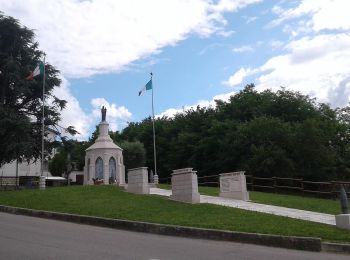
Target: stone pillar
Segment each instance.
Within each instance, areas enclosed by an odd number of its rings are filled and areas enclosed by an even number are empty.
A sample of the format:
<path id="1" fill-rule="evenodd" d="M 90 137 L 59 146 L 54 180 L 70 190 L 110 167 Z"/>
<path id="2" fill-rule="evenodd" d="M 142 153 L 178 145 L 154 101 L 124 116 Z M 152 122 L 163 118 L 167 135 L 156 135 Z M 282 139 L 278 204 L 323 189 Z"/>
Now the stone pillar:
<path id="1" fill-rule="evenodd" d="M 155 185 L 159 184 L 159 177 L 157 174 L 153 176 L 153 182 Z"/>
<path id="2" fill-rule="evenodd" d="M 336 222 L 336 226 L 339 228 L 350 230 L 350 214 L 340 214 L 335 216 Z"/>
<path id="3" fill-rule="evenodd" d="M 104 184 L 108 185 L 109 183 L 109 155 L 105 153 L 103 156 L 103 180 Z"/>
<path id="4" fill-rule="evenodd" d="M 123 165 L 117 165 L 118 169 L 117 174 L 118 184 L 120 185 L 124 185 L 125 183 L 125 166 Z"/>
<path id="5" fill-rule="evenodd" d="M 170 197 L 170 199 L 183 202 L 192 203 L 199 203 L 200 201 L 200 195 L 198 192 L 198 180 L 197 176 L 196 171 L 193 171 L 192 168 L 185 168 L 181 169 L 173 170 L 172 177 L 172 194 Z"/>
<path id="6" fill-rule="evenodd" d="M 127 191 L 132 193 L 143 194 L 149 194 L 150 190 L 150 188 L 148 182 L 148 172 L 147 167 L 141 167 L 139 168 L 129 169 L 128 172 L 128 182 Z"/>
<path id="7" fill-rule="evenodd" d="M 337 215 L 335 216 L 336 222 L 336 226 L 340 228 L 350 230 L 350 216 L 349 211 L 347 194 L 346 192 L 343 184 L 341 184 L 340 189 L 340 195 L 341 213 L 343 214 Z"/>
<path id="8" fill-rule="evenodd" d="M 230 198 L 239 200 L 243 200 L 245 201 L 249 200 L 249 194 L 247 191 L 246 178 L 244 174 L 244 170 L 239 172 L 225 173 L 219 175 L 220 177 L 220 197 Z"/>
<path id="9" fill-rule="evenodd" d="M 89 178 L 88 183 L 89 185 L 93 185 L 94 183 L 92 179 L 95 178 L 95 163 L 94 161 L 90 159 L 89 174 Z"/>
<path id="10" fill-rule="evenodd" d="M 40 176 L 39 179 L 39 189 L 44 190 L 46 187 L 46 177 L 44 176 Z"/>

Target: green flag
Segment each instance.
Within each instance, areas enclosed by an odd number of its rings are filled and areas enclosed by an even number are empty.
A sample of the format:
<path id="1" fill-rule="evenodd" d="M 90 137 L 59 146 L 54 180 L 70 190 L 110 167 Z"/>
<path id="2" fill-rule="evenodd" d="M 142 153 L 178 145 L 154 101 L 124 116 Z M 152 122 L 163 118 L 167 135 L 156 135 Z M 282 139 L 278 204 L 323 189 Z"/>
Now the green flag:
<path id="1" fill-rule="evenodd" d="M 140 90 L 138 94 L 139 96 L 143 95 L 144 92 L 148 90 L 151 90 L 153 88 L 152 83 L 152 79 L 150 79 L 148 83 Z"/>

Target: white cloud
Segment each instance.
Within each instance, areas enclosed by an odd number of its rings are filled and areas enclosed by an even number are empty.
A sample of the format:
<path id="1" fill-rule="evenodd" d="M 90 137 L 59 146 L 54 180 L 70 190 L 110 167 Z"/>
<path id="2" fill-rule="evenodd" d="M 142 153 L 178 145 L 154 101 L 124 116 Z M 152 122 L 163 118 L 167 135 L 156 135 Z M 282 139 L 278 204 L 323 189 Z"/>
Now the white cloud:
<path id="1" fill-rule="evenodd" d="M 204 48 L 198 52 L 198 55 L 203 55 L 209 51 L 218 48 L 226 47 L 227 45 L 220 43 L 214 42 L 216 43 L 212 43 Z"/>
<path id="2" fill-rule="evenodd" d="M 120 130 L 127 125 L 127 121 L 131 119 L 132 115 L 125 106 L 119 106 L 119 107 L 115 104 L 111 104 L 103 98 L 95 98 L 91 100 L 92 111 L 86 112 L 80 107 L 78 100 L 74 97 L 70 91 L 69 86 L 69 82 L 64 78 L 62 78 L 62 83 L 60 87 L 54 89 L 53 94 L 59 98 L 67 101 L 67 107 L 61 111 L 61 115 L 62 119 L 58 124 L 63 127 L 74 126 L 79 133 L 73 137 L 79 140 L 87 140 L 89 136 L 91 129 L 100 122 L 101 118 L 101 114 L 100 110 L 103 105 L 107 108 L 107 118 L 106 118 L 110 125 L 110 129 L 114 131 Z"/>
<path id="3" fill-rule="evenodd" d="M 236 32 L 232 30 L 227 31 L 223 30 L 220 30 L 216 33 L 219 35 L 225 37 L 229 37 L 231 36 Z"/>
<path id="4" fill-rule="evenodd" d="M 110 129 L 114 131 L 119 130 L 127 124 L 127 121 L 131 119 L 132 115 L 128 110 L 126 107 L 122 106 L 119 107 L 115 104 L 111 104 L 103 98 L 95 98 L 91 100 L 91 104 L 93 109 L 92 112 L 92 116 L 95 120 L 93 121 L 98 122 L 101 118 L 101 106 L 105 106 L 107 110 L 106 116 L 106 120 L 110 125 Z"/>
<path id="5" fill-rule="evenodd" d="M 261 90 L 268 88 L 277 89 L 282 86 L 316 97 L 322 102 L 328 102 L 335 106 L 345 106 L 349 101 L 350 86 L 349 82 L 350 68 L 350 34 L 334 34 L 320 35 L 313 37 L 305 37 L 301 39 L 290 42 L 285 48 L 289 51 L 287 54 L 274 57 L 270 59 L 262 66 L 258 69 L 262 74 L 257 80 L 257 88 Z"/>
<path id="6" fill-rule="evenodd" d="M 285 44 L 281 41 L 277 40 L 273 40 L 269 42 L 269 45 L 274 49 L 278 49 L 280 48 Z"/>
<path id="7" fill-rule="evenodd" d="M 79 133 L 74 137 L 80 140 L 88 139 L 88 132 L 93 122 L 91 118 L 84 112 L 80 106 L 78 101 L 71 93 L 69 87 L 69 82 L 64 78 L 62 78 L 62 83 L 60 87 L 54 89 L 53 94 L 59 98 L 67 101 L 66 108 L 61 111 L 61 117 L 62 119 L 59 124 L 63 127 L 74 126 Z"/>
<path id="8" fill-rule="evenodd" d="M 328 1 L 322 0 L 318 1 L 306 0 L 302 0 L 297 7 L 285 10 L 278 6 L 273 7 L 272 12 L 278 15 L 278 19 L 274 20 L 270 25 L 277 25 L 292 20 L 294 20 L 283 27 L 283 31 L 291 35 L 293 40 L 288 43 L 284 43 L 279 41 L 271 41 L 270 46 L 274 48 L 283 48 L 286 54 L 276 56 L 269 59 L 261 66 L 256 68 L 241 68 L 231 76 L 228 80 L 222 83 L 232 86 L 240 84 L 249 76 L 256 74 L 260 75 L 251 81 L 256 83 L 257 90 L 271 89 L 276 90 L 282 86 L 315 97 L 322 102 L 328 102 L 334 107 L 348 105 L 350 94 L 350 34 L 348 30 L 350 29 L 350 17 L 347 12 L 350 6 L 349 2 L 340 0 Z M 335 32 L 323 31 L 326 29 L 333 29 L 338 30 Z"/>
<path id="9" fill-rule="evenodd" d="M 21 0 L 8 1 L 0 0 L 0 9 L 7 15 L 11 15 L 18 19 L 27 26 L 36 30 L 40 46 L 47 54 L 47 60 L 61 70 L 66 77 L 84 77 L 96 74 L 119 71 L 132 62 L 156 53 L 160 51 L 162 47 L 173 45 L 184 39 L 191 33 L 196 33 L 204 37 L 217 33 L 224 36 L 230 36 L 233 32 L 225 29 L 226 21 L 223 16 L 223 12 L 233 12 L 245 6 L 260 1 L 258 0 L 222 0 L 217 3 L 201 0 L 154 0 L 144 1 L 130 0 L 126 1 L 120 0 L 94 0 L 88 1 L 70 0 L 60 0 L 47 2 L 46 0 L 27 0 L 25 5 Z"/>
<path id="10" fill-rule="evenodd" d="M 214 6 L 213 7 L 214 10 L 219 13 L 224 12 L 230 11 L 230 12 L 238 10 L 240 8 L 244 7 L 249 4 L 257 3 L 263 1 L 261 0 L 220 0 L 218 4 Z"/>
<path id="11" fill-rule="evenodd" d="M 271 25 L 278 25 L 286 21 L 297 18 L 303 17 L 308 14 L 311 18 L 308 23 L 301 24 L 297 30 L 303 29 L 304 31 L 308 27 L 314 31 L 317 32 L 326 29 L 350 30 L 350 19 L 349 12 L 350 4 L 348 0 L 316 0 L 318 1 L 310 0 L 303 0 L 297 7 L 288 9 L 285 10 L 278 6 L 275 6 L 271 11 L 279 16 L 279 17 L 272 22 Z"/>
<path id="12" fill-rule="evenodd" d="M 216 105 L 215 99 L 216 100 L 228 101 L 230 97 L 236 94 L 236 92 L 234 91 L 214 96 L 211 100 L 200 100 L 193 105 L 185 105 L 181 108 L 170 108 L 158 115 L 156 115 L 157 118 L 165 116 L 168 117 L 173 117 L 177 114 L 179 113 L 183 113 L 187 110 L 192 109 L 196 109 L 198 105 L 199 106 L 203 108 L 204 107 L 215 107 Z"/>
<path id="13" fill-rule="evenodd" d="M 126 1 L 120 0 L 58 0 L 49 2 L 45 0 L 27 0 L 24 5 L 22 0 L 0 0 L 0 9 L 5 15 L 9 15 L 19 19 L 21 23 L 29 28 L 34 29 L 41 49 L 46 52 L 48 61 L 62 72 L 64 78 L 80 77 L 85 78 L 97 74 L 122 71 L 133 65 L 133 62 L 160 52 L 163 47 L 173 46 L 193 33 L 206 38 L 214 33 L 225 37 L 231 36 L 234 32 L 226 28 L 227 22 L 223 16 L 224 12 L 234 12 L 246 6 L 261 1 L 259 0 L 222 0 L 218 2 L 199 0 L 154 0 L 144 1 L 130 0 Z M 68 101 L 67 108 L 62 111 L 62 126 L 74 125 L 80 133 L 76 138 L 81 139 L 87 139 L 91 127 L 98 122 L 100 106 L 104 105 L 108 108 L 107 116 L 111 129 L 116 130 L 122 128 L 132 116 L 126 107 L 108 103 L 105 99 L 97 98 L 92 100 L 92 112 L 83 111 L 77 99 L 70 93 L 68 80 L 64 79 L 62 86 L 54 91 L 57 96 Z"/>
<path id="14" fill-rule="evenodd" d="M 229 78 L 227 81 L 223 81 L 222 84 L 230 86 L 236 86 L 242 83 L 244 79 L 248 76 L 252 75 L 258 72 L 258 70 L 256 69 L 246 68 L 248 69 L 242 68 L 241 68 L 237 71 L 231 76 Z"/>
<path id="15" fill-rule="evenodd" d="M 244 46 L 233 48 L 232 51 L 236 53 L 251 52 L 255 51 L 254 50 L 252 46 L 250 45 L 244 45 Z"/>
<path id="16" fill-rule="evenodd" d="M 247 24 L 251 23 L 257 20 L 259 18 L 256 16 L 244 16 L 242 17 L 246 22 Z"/>

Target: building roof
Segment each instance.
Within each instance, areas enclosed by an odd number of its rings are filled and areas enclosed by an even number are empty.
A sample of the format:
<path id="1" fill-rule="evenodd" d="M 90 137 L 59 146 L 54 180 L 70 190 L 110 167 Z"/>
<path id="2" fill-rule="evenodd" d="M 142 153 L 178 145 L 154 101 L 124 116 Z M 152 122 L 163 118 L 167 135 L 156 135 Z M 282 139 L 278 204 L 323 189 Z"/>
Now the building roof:
<path id="1" fill-rule="evenodd" d="M 112 140 L 110 141 L 100 141 L 96 140 L 96 142 L 85 150 L 87 151 L 95 149 L 114 149 L 123 150 L 118 145 L 114 144 Z"/>

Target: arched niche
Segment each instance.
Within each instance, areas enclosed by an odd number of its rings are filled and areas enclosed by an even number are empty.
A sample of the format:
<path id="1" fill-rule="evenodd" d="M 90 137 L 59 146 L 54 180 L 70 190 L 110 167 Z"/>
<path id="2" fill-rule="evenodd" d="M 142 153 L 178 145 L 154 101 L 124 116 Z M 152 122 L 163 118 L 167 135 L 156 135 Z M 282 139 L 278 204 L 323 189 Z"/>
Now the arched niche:
<path id="1" fill-rule="evenodd" d="M 101 157 L 99 157 L 96 159 L 95 166 L 95 178 L 98 179 L 104 179 L 103 166 L 103 161 Z"/>
<path id="2" fill-rule="evenodd" d="M 114 157 L 110 157 L 109 162 L 109 183 L 113 183 L 116 182 L 117 177 L 116 174 L 116 159 L 115 161 Z"/>
<path id="3" fill-rule="evenodd" d="M 87 178 L 89 181 L 90 177 L 90 158 L 88 158 L 87 165 L 87 170 L 86 168 L 87 172 Z"/>

